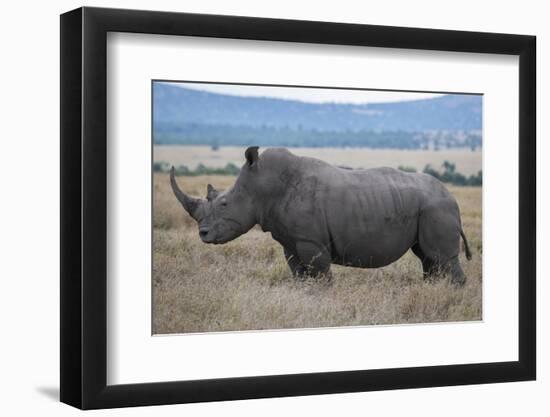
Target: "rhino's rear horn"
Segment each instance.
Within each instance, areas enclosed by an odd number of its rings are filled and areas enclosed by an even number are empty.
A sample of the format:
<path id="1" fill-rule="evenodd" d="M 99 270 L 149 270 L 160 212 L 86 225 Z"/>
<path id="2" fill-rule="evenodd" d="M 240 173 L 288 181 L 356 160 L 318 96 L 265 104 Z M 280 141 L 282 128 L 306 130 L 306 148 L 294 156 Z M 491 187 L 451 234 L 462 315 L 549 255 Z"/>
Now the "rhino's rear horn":
<path id="1" fill-rule="evenodd" d="M 194 214 L 202 201 L 199 199 L 193 198 L 185 194 L 179 187 L 176 181 L 175 176 L 175 169 L 172 165 L 170 172 L 170 181 L 172 189 L 175 195 L 184 208 L 191 216 L 191 217 L 195 218 Z"/>
<path id="2" fill-rule="evenodd" d="M 218 196 L 219 192 L 210 184 L 208 184 L 207 187 L 207 199 L 208 201 L 212 201 Z"/>

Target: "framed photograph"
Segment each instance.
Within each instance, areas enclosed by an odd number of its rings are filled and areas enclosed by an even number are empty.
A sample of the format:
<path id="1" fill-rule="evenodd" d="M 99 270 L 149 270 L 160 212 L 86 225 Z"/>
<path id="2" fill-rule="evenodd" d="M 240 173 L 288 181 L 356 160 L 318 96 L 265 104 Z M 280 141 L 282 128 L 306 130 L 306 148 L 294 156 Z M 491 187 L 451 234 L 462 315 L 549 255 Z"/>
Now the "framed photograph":
<path id="1" fill-rule="evenodd" d="M 536 375 L 535 37 L 531 36 L 211 15 L 91 8 L 84 7 L 61 15 L 61 402 L 87 409 L 533 380 Z"/>

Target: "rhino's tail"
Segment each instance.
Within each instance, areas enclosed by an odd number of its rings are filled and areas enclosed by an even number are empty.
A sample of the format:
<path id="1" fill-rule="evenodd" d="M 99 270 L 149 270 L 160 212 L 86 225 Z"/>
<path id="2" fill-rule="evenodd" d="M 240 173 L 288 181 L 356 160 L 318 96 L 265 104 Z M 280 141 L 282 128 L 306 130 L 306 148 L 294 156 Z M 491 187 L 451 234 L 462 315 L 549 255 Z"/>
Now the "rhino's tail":
<path id="1" fill-rule="evenodd" d="M 472 254 L 469 247 L 468 242 L 464 233 L 462 229 L 461 229 L 460 233 L 464 243 L 465 252 L 467 260 L 471 260 L 472 258 Z"/>

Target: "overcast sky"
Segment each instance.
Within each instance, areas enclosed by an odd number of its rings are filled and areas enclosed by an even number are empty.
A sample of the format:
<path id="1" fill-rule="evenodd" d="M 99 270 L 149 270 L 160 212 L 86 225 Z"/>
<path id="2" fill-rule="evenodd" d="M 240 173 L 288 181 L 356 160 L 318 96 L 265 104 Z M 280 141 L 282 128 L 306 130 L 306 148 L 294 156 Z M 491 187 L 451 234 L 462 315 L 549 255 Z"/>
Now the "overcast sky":
<path id="1" fill-rule="evenodd" d="M 441 96 L 444 94 L 400 92 L 386 91 L 352 90 L 313 88 L 281 87 L 251 86 L 220 84 L 179 83 L 168 83 L 177 86 L 210 92 L 242 96 L 247 96 L 266 97 L 287 99 L 318 103 L 334 102 L 359 104 L 416 100 Z"/>

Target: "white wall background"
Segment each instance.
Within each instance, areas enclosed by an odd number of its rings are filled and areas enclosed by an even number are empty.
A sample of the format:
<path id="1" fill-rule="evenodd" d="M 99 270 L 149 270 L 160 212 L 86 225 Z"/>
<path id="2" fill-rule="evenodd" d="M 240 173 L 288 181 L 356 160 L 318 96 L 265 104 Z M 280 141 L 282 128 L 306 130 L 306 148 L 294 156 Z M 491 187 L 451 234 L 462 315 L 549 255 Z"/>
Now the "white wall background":
<path id="1" fill-rule="evenodd" d="M 1 21 L 0 110 L 2 124 L 0 176 L 1 203 L 0 208 L 0 315 L 1 319 L 0 368 L 1 411 L 5 415 L 21 415 L 35 413 L 46 415 L 74 415 L 77 411 L 57 402 L 58 391 L 59 227 L 59 14 L 82 5 L 78 1 L 62 0 L 53 3 L 32 1 L 3 4 Z M 261 2 L 251 0 L 151 1 L 144 0 L 102 1 L 88 0 L 85 5 L 317 20 L 530 34 L 538 37 L 539 238 L 538 333 L 538 381 L 534 382 L 291 398 L 101 411 L 100 415 L 215 415 L 241 416 L 256 415 L 332 415 L 336 414 L 355 415 L 459 416 L 478 415 L 548 415 L 550 408 L 547 396 L 550 390 L 549 327 L 550 303 L 544 301 L 550 296 L 549 267 L 543 258 L 550 249 L 550 221 L 540 213 L 550 212 L 549 192 L 542 189 L 550 178 L 550 167 L 541 165 L 550 155 L 550 147 L 541 139 L 550 134 L 549 123 L 541 118 L 547 111 L 550 83 L 543 73 L 550 74 L 550 34 L 544 2 L 532 0 L 518 2 L 463 0 L 459 2 L 425 1 L 397 1 L 355 2 L 346 0 L 323 2 L 284 0 Z"/>

